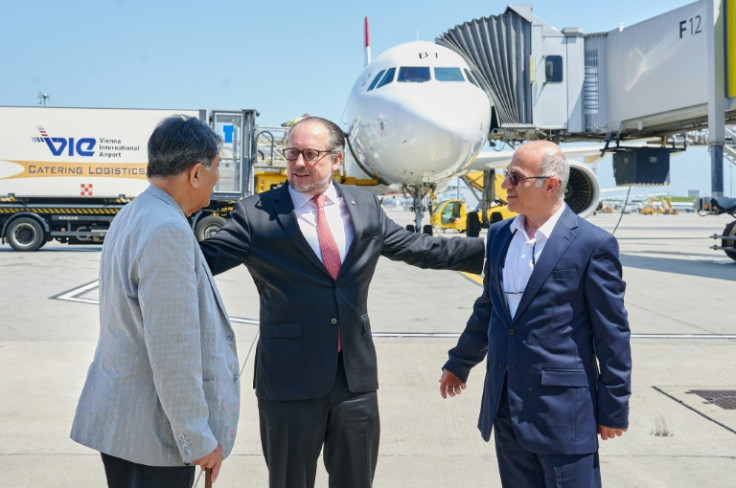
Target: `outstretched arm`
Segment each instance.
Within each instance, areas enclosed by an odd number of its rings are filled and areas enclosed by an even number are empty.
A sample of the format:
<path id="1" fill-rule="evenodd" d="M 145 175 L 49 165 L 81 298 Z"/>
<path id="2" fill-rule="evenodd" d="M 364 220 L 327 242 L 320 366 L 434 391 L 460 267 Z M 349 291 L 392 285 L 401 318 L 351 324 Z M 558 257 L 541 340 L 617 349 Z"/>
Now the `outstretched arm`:
<path id="1" fill-rule="evenodd" d="M 406 230 L 387 217 L 379 207 L 381 225 L 384 238 L 384 244 L 382 255 L 392 260 L 399 261 L 425 269 L 443 269 L 479 273 L 483 268 L 485 253 L 485 247 L 483 238 L 459 237 L 447 238 L 412 232 Z"/>

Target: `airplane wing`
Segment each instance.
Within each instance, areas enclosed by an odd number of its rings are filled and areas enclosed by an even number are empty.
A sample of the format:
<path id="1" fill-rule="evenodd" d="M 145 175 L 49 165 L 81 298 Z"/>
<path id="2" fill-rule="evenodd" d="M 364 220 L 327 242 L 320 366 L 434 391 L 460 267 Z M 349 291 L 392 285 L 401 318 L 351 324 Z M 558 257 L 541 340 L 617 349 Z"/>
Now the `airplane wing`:
<path id="1" fill-rule="evenodd" d="M 506 168 L 511 161 L 514 151 L 512 150 L 505 150 L 503 151 L 486 151 L 480 152 L 474 160 L 467 166 L 466 170 L 484 170 Z M 601 159 L 601 146 L 561 146 L 561 149 L 568 159 L 583 158 L 585 163 L 591 164 Z"/>

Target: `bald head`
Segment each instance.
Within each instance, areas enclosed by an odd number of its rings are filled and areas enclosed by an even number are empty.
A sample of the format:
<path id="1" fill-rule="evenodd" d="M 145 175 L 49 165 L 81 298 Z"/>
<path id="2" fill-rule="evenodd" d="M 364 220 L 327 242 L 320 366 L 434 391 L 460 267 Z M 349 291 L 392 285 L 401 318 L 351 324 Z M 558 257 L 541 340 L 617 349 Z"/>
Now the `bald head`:
<path id="1" fill-rule="evenodd" d="M 539 140 L 526 143 L 518 147 L 515 152 L 513 157 L 524 161 L 535 169 L 535 174 L 548 176 L 557 178 L 560 183 L 559 187 L 558 196 L 560 200 L 564 199 L 565 192 L 569 178 L 569 164 L 566 157 L 560 147 L 551 141 Z"/>

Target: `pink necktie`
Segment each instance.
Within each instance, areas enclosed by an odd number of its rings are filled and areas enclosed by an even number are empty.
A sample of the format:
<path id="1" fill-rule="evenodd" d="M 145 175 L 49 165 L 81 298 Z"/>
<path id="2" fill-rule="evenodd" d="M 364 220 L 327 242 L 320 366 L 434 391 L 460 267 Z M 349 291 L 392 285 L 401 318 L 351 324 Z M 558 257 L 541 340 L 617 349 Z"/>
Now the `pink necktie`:
<path id="1" fill-rule="evenodd" d="M 332 277 L 336 280 L 341 266 L 341 260 L 339 251 L 336 242 L 328 224 L 324 208 L 326 198 L 324 194 L 320 194 L 313 197 L 317 210 L 317 233 L 323 264 Z M 340 327 L 338 323 L 338 350 L 339 352 L 342 348 Z"/>

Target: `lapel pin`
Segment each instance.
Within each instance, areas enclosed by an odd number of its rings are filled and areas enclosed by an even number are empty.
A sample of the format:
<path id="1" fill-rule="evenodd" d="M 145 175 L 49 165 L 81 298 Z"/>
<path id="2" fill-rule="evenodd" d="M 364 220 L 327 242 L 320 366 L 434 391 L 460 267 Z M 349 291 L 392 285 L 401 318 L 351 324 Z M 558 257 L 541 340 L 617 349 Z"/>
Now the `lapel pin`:
<path id="1" fill-rule="evenodd" d="M 355 200 L 351 200 L 351 204 L 353 205 L 357 205 L 356 204 Z"/>

